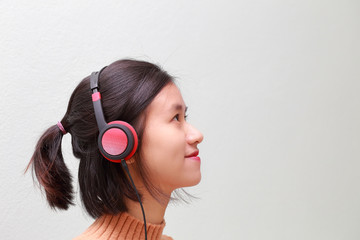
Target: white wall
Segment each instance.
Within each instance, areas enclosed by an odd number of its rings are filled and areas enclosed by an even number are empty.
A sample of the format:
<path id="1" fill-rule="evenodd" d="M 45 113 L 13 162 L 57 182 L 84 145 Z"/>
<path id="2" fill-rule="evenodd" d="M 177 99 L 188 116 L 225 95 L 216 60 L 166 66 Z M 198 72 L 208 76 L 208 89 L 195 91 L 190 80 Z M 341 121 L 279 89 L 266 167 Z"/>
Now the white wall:
<path id="1" fill-rule="evenodd" d="M 200 145 L 203 178 L 201 184 L 188 191 L 202 198 L 189 205 L 171 205 L 166 215 L 167 225 L 164 232 L 178 239 L 236 239 L 247 240 L 360 239 L 360 111 L 360 2 L 355 0 L 315 0 L 295 1 L 291 0 L 197 1 L 143 1 L 129 0 L 95 1 L 1 0 L 0 5 L 0 75 L 1 79 L 0 124 L 1 140 L 0 145 L 1 169 L 0 228 L 1 239 L 69 239 L 81 233 L 92 221 L 78 205 L 65 212 L 53 212 L 47 207 L 45 199 L 33 185 L 31 175 L 22 175 L 38 138 L 44 129 L 58 121 L 64 115 L 70 94 L 79 81 L 93 71 L 120 58 L 131 57 L 149 60 L 160 64 L 171 74 L 176 75 L 189 109 L 190 121 L 204 133 L 205 141 Z M 76 176 L 77 161 L 71 154 L 70 135 L 63 138 L 63 149 L 67 162 Z"/>

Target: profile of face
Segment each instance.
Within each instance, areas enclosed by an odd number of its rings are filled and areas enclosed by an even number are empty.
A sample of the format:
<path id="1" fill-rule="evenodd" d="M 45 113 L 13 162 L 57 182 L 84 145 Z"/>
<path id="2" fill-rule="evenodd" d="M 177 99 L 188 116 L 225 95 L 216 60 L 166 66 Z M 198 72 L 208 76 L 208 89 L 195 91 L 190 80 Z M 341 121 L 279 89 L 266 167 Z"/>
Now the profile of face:
<path id="1" fill-rule="evenodd" d="M 169 194 L 174 190 L 178 188 L 192 186 L 197 184 L 201 181 L 200 160 L 199 153 L 197 145 L 203 141 L 203 134 L 186 121 L 186 106 L 179 90 L 175 84 L 171 83 L 163 88 L 147 108 L 145 126 L 142 143 L 141 155 L 150 172 L 150 177 L 155 186 L 158 186 L 165 193 Z"/>

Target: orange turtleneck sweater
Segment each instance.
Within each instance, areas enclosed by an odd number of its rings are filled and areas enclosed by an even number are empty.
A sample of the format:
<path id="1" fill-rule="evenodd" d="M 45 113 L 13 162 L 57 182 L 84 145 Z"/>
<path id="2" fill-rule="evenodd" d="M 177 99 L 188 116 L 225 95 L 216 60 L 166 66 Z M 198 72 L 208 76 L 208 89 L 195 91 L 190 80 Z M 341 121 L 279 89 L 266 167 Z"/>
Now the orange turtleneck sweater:
<path id="1" fill-rule="evenodd" d="M 144 223 L 141 221 L 125 212 L 115 216 L 110 215 L 106 215 L 99 218 L 83 233 L 79 236 L 72 240 L 105 240 L 109 239 L 126 240 L 140 240 L 145 239 Z M 162 234 L 163 230 L 165 226 L 165 221 L 158 225 L 147 223 L 147 240 L 173 240 L 172 238 Z"/>

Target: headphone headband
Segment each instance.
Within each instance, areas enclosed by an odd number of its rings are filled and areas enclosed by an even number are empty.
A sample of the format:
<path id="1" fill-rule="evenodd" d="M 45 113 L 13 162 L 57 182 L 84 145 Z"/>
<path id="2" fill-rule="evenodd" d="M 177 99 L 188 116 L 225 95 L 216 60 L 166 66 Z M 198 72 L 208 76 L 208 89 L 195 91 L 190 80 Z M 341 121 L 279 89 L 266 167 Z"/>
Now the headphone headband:
<path id="1" fill-rule="evenodd" d="M 101 73 L 107 66 L 103 67 L 99 72 L 93 72 L 90 77 L 90 86 L 92 93 L 98 92 L 98 80 Z"/>
<path id="2" fill-rule="evenodd" d="M 100 75 L 102 71 L 105 67 L 98 72 L 93 72 L 90 77 L 90 86 L 92 93 L 92 99 L 94 108 L 95 116 L 99 130 L 103 129 L 106 125 L 106 121 L 105 120 L 103 111 L 101 103 L 101 96 L 98 87 L 98 80 Z"/>

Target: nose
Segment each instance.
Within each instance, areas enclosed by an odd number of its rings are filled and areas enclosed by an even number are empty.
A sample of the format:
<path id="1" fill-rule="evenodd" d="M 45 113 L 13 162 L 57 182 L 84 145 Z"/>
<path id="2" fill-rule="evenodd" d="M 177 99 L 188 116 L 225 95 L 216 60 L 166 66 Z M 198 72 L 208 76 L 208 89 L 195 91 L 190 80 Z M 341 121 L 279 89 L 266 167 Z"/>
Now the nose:
<path id="1" fill-rule="evenodd" d="M 203 140 L 203 134 L 197 129 L 193 126 L 191 124 L 187 123 L 187 128 L 186 139 L 187 143 L 191 145 L 196 143 L 197 144 L 201 143 Z"/>

